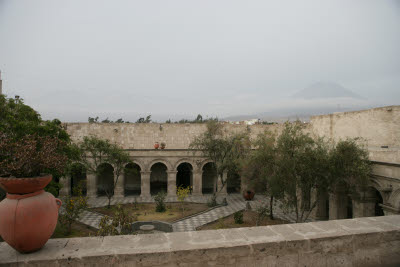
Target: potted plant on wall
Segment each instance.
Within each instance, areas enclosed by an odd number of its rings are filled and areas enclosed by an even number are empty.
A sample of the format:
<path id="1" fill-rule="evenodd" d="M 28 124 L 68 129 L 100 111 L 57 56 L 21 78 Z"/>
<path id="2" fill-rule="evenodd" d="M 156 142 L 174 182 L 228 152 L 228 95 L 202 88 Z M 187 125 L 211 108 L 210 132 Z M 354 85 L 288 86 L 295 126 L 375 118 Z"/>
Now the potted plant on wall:
<path id="1" fill-rule="evenodd" d="M 158 149 L 160 145 L 159 144 L 158 142 L 155 142 L 154 147 L 156 149 Z"/>
<path id="2" fill-rule="evenodd" d="M 57 223 L 58 215 L 58 211 L 61 205 L 61 201 L 49 193 L 44 191 L 45 186 L 52 180 L 52 175 L 46 173 L 57 171 L 62 173 L 67 163 L 67 158 L 62 151 L 65 145 L 65 142 L 53 137 L 32 135 L 27 135 L 17 140 L 4 133 L 0 135 L 0 186 L 5 189 L 7 193 L 6 199 L 0 202 L 0 234 L 6 243 L 15 249 L 20 252 L 31 252 L 42 248 L 53 233 Z"/>
<path id="3" fill-rule="evenodd" d="M 165 142 L 161 142 L 161 149 L 165 149 L 166 145 L 166 143 Z"/>

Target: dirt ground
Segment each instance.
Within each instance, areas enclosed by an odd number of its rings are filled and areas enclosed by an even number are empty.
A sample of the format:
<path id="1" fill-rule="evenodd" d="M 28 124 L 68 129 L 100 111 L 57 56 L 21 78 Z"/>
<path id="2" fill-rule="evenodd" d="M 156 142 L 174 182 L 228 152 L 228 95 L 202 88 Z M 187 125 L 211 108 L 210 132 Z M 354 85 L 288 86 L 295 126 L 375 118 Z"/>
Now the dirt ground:
<path id="1" fill-rule="evenodd" d="M 120 205 L 132 215 L 136 216 L 138 221 L 147 221 L 156 220 L 168 222 L 172 222 L 194 214 L 210 209 L 206 204 L 194 203 L 184 203 L 184 212 L 182 215 L 182 207 L 181 203 L 166 203 L 167 210 L 164 212 L 155 212 L 156 203 L 138 203 L 137 205 L 133 204 L 128 204 Z M 98 212 L 102 214 L 111 216 L 115 213 L 113 208 L 116 206 L 111 206 L 110 210 L 106 207 L 96 208 L 92 208 L 89 210 Z"/>
<path id="2" fill-rule="evenodd" d="M 225 229 L 232 228 L 247 227 L 251 227 L 256 226 L 256 222 L 257 214 L 255 211 L 244 211 L 243 214 L 243 224 L 236 224 L 234 220 L 234 216 L 233 214 L 227 217 L 218 220 L 206 225 L 200 227 L 196 230 L 206 230 Z M 285 224 L 289 222 L 275 218 L 276 219 L 272 220 L 268 217 L 269 218 L 264 218 L 259 224 L 258 226 L 265 226 L 270 225 Z"/>

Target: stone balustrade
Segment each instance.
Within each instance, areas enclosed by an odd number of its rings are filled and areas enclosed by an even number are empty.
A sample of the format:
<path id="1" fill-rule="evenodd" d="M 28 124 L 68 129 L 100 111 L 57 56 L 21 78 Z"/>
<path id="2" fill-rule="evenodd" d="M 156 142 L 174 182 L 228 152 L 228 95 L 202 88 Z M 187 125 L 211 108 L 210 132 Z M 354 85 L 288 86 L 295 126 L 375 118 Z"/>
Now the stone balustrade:
<path id="1" fill-rule="evenodd" d="M 0 266 L 158 266 L 247 266 L 364 266 L 400 266 L 400 215 L 374 217 L 295 224 L 192 232 L 166 233 L 143 235 L 57 239 L 50 240 L 42 250 L 29 254 L 20 254 L 4 243 L 0 243 Z"/>

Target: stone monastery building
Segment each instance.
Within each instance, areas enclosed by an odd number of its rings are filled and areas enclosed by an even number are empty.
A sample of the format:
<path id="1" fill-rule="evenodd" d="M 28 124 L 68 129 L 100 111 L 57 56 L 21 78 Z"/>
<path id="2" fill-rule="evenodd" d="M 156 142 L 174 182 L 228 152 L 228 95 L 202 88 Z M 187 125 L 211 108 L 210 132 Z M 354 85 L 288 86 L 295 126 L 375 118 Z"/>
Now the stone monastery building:
<path id="1" fill-rule="evenodd" d="M 80 141 L 84 136 L 93 135 L 115 142 L 129 152 L 134 163 L 125 167 L 138 170 L 133 174 L 120 177 L 115 192 L 115 198 L 121 198 L 129 196 L 137 196 L 138 200 L 144 200 L 161 190 L 165 190 L 170 198 L 176 197 L 176 185 L 193 186 L 192 195 L 209 194 L 213 192 L 213 180 L 215 176 L 211 163 L 201 155 L 200 151 L 189 150 L 189 146 L 194 137 L 206 130 L 206 124 L 126 123 L 65 123 L 65 127 L 74 141 Z M 316 116 L 312 117 L 305 130 L 314 135 L 327 137 L 335 141 L 349 137 L 361 137 L 366 140 L 370 158 L 373 163 L 373 172 L 371 177 L 369 190 L 362 199 L 356 199 L 345 192 L 334 194 L 314 194 L 319 200 L 314 213 L 314 219 L 338 219 L 379 215 L 400 214 L 400 106 L 389 106 L 373 109 Z M 104 167 L 105 173 L 100 177 L 82 173 L 79 177 L 65 178 L 64 183 L 63 194 L 70 194 L 72 186 L 82 179 L 87 179 L 87 197 L 94 198 L 101 196 L 105 189 L 113 180 L 113 169 L 111 165 Z M 240 131 L 249 130 L 252 138 L 266 130 L 279 132 L 282 128 L 282 124 L 264 125 L 259 124 L 251 125 L 243 125 L 224 123 L 226 131 Z M 239 193 L 246 188 L 237 174 L 226 173 L 227 185 L 224 189 L 224 194 Z M 167 144 L 165 149 L 154 149 L 155 142 Z"/>

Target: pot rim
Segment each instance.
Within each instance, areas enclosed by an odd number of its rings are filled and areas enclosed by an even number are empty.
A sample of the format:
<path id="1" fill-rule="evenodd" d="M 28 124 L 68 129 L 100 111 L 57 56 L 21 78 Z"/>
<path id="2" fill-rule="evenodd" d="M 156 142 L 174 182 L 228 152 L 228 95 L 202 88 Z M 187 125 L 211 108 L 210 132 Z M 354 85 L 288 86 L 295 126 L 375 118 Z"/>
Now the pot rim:
<path id="1" fill-rule="evenodd" d="M 39 190 L 43 190 L 52 179 L 52 175 L 50 174 L 46 174 L 42 176 L 41 176 L 25 178 L 5 177 L 0 177 L 0 182 L 1 186 L 5 189 L 7 193 L 12 194 L 27 194 L 39 191 Z"/>

